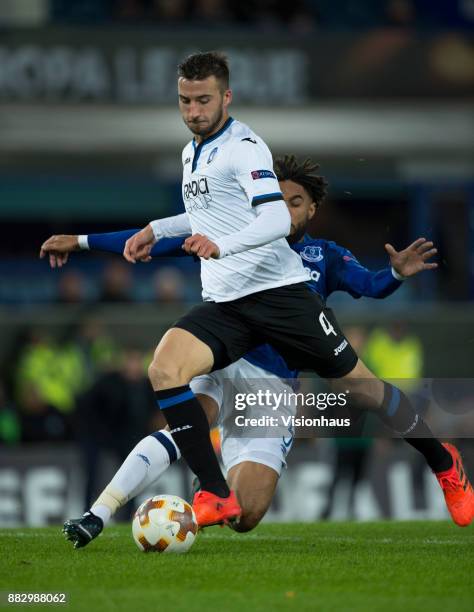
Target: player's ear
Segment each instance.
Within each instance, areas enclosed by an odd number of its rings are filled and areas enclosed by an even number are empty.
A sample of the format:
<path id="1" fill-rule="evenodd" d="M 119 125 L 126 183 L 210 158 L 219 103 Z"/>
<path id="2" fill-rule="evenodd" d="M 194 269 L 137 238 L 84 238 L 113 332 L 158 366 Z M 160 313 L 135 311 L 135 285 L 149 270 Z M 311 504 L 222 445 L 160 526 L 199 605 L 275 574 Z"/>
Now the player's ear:
<path id="1" fill-rule="evenodd" d="M 232 90 L 230 89 L 226 89 L 223 94 L 223 98 L 224 106 L 226 107 L 230 105 L 231 104 L 233 95 L 232 94 Z"/>
<path id="2" fill-rule="evenodd" d="M 316 203 L 314 202 L 312 202 L 309 207 L 308 212 L 308 220 L 310 220 L 314 217 L 316 210 Z"/>

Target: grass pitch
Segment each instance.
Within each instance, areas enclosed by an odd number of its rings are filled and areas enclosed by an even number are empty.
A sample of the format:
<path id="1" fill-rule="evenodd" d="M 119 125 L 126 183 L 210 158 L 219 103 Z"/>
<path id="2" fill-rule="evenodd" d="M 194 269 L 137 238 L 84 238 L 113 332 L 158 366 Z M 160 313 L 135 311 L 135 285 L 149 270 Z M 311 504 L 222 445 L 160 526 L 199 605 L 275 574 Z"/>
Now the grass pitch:
<path id="1" fill-rule="evenodd" d="M 0 591 L 49 592 L 68 592 L 69 603 L 58 608 L 70 611 L 145 611 L 174 612 L 204 610 L 215 612 L 242 612 L 292 610 L 351 611 L 461 611 L 473 609 L 474 581 L 474 532 L 472 528 L 461 529 L 448 522 L 380 522 L 366 523 L 265 524 L 248 534 L 237 534 L 228 529 L 210 528 L 200 535 L 190 552 L 184 555 L 142 554 L 132 541 L 130 525 L 113 526 L 86 548 L 76 551 L 64 540 L 59 528 L 0 530 Z M 26 609 L 26 606 L 10 604 L 3 609 Z M 33 609 L 56 608 L 57 606 L 36 604 Z"/>

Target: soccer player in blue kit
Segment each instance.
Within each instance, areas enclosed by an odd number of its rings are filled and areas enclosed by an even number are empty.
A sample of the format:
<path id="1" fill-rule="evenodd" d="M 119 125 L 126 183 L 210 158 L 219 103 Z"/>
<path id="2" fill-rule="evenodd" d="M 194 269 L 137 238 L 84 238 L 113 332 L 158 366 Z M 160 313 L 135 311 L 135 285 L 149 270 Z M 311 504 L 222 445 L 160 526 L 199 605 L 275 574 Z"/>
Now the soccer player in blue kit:
<path id="1" fill-rule="evenodd" d="M 390 245 L 385 245 L 392 265 L 377 272 L 365 269 L 348 250 L 325 240 L 311 238 L 307 233 L 307 227 L 326 194 L 326 180 L 317 174 L 317 167 L 309 159 L 300 165 L 293 155 L 275 162 L 274 168 L 283 194 L 291 215 L 291 233 L 288 240 L 310 272 L 309 287 L 324 299 L 337 290 L 346 291 L 354 297 L 363 296 L 381 298 L 391 295 L 401 284 L 403 279 L 427 269 L 434 269 L 437 264 L 426 261 L 436 252 L 431 243 L 421 238 L 399 253 Z M 248 392 L 253 389 L 246 388 L 246 379 L 265 379 L 273 389 L 283 390 L 287 384 L 284 379 L 293 378 L 297 373 L 290 371 L 282 357 L 268 344 L 251 351 L 235 363 L 220 371 L 197 377 L 191 381 L 191 388 L 205 409 L 210 423 L 215 423 L 218 414 L 222 435 L 222 456 L 229 484 L 236 492 L 242 508 L 242 516 L 235 529 L 246 532 L 256 526 L 268 509 L 291 443 L 286 445 L 277 437 L 253 438 L 235 438 L 226 432 L 224 416 L 233 408 L 226 405 L 223 395 L 224 379 L 231 378 L 238 391 Z M 80 530 L 82 526 L 95 538 L 118 508 L 158 479 L 168 466 L 179 457 L 179 451 L 168 431 L 162 430 L 145 438 L 135 447 L 97 501 L 86 516 L 66 522 L 66 534 L 78 547 L 87 544 L 92 538 Z M 50 238 L 43 246 L 43 253 L 50 253 L 51 265 L 56 266 L 66 262 L 68 252 L 82 248 L 103 250 L 121 253 L 125 242 L 136 230 L 85 236 L 59 236 Z M 153 248 L 151 256 L 182 255 L 183 238 L 160 240 Z"/>

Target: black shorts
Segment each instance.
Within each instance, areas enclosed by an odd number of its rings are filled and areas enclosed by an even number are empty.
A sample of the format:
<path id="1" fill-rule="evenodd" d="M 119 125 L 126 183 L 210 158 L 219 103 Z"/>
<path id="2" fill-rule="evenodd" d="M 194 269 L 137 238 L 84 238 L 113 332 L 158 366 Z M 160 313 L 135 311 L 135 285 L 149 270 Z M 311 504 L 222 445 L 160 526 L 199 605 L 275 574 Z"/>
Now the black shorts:
<path id="1" fill-rule="evenodd" d="M 339 378 L 350 372 L 357 363 L 357 355 L 343 334 L 331 309 L 326 308 L 319 295 L 309 290 L 304 282 L 254 293 L 229 302 L 205 302 L 194 307 L 173 326 L 187 330 L 210 347 L 214 356 L 214 370 L 221 369 L 243 357 L 249 350 L 265 343 L 271 344 L 284 358 L 290 369 L 314 371 L 323 378 Z"/>

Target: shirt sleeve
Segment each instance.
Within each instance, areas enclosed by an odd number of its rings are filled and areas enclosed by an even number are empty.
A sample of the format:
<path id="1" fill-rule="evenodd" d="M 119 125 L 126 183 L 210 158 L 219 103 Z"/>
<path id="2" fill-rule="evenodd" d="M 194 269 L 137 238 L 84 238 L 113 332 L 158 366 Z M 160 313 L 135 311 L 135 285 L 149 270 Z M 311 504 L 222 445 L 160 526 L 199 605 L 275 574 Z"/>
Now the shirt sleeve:
<path id="1" fill-rule="evenodd" d="M 377 271 L 372 271 L 363 266 L 350 251 L 332 242 L 327 250 L 327 282 L 328 294 L 338 290 L 347 292 L 355 298 L 359 298 L 363 296 L 382 299 L 390 295 L 399 288 L 402 283 L 395 278 L 390 267 Z"/>
<path id="2" fill-rule="evenodd" d="M 291 219 L 286 204 L 281 199 L 274 203 L 265 202 L 257 207 L 255 219 L 243 229 L 239 231 L 225 236 L 214 241 L 219 249 L 219 259 L 229 255 L 235 254 L 261 246 L 283 237 L 289 234 L 291 227 Z"/>
<path id="3" fill-rule="evenodd" d="M 163 238 L 169 238 L 188 235 L 192 234 L 191 224 L 190 223 L 188 213 L 183 213 L 181 214 L 161 219 L 155 220 L 150 223 L 156 240 L 160 240 Z"/>
<path id="4" fill-rule="evenodd" d="M 232 150 L 233 160 L 233 167 L 236 179 L 239 184 L 246 194 L 250 204 L 256 206 L 284 199 L 280 189 L 279 184 L 273 169 L 273 161 L 271 153 L 267 146 L 261 140 L 256 137 L 250 137 L 241 139 Z"/>
<path id="5" fill-rule="evenodd" d="M 106 233 L 90 234 L 87 237 L 88 249 L 122 254 L 127 240 L 140 230 L 138 229 L 132 229 L 123 231 Z M 178 238 L 163 238 L 154 245 L 151 252 L 151 257 L 162 257 L 187 256 L 187 253 L 181 248 L 186 236 Z"/>

